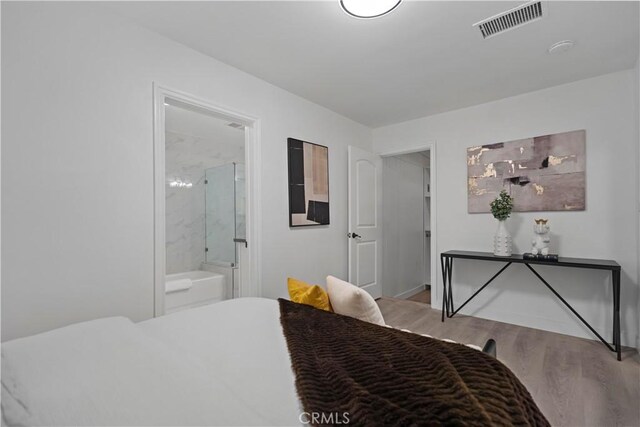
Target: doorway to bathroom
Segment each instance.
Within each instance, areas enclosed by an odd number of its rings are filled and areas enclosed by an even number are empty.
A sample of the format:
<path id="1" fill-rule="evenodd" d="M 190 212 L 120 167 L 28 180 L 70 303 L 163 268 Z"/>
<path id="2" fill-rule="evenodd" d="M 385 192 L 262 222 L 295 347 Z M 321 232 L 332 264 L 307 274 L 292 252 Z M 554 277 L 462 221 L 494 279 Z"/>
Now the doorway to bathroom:
<path id="1" fill-rule="evenodd" d="M 154 104 L 155 220 L 155 271 L 154 304 L 156 316 L 238 297 L 259 295 L 256 270 L 258 236 L 255 219 L 256 170 L 257 144 L 257 120 L 219 107 L 186 94 L 155 85 Z"/>

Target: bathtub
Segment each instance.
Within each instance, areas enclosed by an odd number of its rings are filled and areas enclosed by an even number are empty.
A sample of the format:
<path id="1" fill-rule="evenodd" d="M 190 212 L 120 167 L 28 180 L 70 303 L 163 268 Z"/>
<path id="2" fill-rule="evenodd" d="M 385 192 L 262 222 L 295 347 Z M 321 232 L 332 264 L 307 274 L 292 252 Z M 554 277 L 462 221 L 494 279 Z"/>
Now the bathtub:
<path id="1" fill-rule="evenodd" d="M 227 286 L 225 278 L 222 274 L 206 271 L 197 270 L 186 272 L 166 275 L 165 280 L 166 290 L 170 282 L 185 279 L 190 279 L 193 285 L 188 289 L 181 290 L 165 293 L 165 313 L 169 313 L 184 309 L 208 304 L 221 301 L 226 299 L 227 294 L 226 290 Z"/>

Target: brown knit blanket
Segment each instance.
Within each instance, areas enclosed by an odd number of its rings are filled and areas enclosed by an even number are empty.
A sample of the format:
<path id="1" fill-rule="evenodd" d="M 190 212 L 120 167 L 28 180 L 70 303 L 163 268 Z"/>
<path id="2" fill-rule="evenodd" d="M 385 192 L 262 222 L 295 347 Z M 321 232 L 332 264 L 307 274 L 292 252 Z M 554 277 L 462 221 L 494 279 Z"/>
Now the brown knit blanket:
<path id="1" fill-rule="evenodd" d="M 367 426 L 398 425 L 407 426 L 430 425 L 481 426 L 494 425 L 508 426 L 514 425 L 549 426 L 548 422 L 538 408 L 526 388 L 507 367 L 493 357 L 468 347 L 376 325 L 280 299 L 281 320 L 296 378 L 296 388 L 305 412 L 305 420 L 317 425 L 343 424 Z"/>

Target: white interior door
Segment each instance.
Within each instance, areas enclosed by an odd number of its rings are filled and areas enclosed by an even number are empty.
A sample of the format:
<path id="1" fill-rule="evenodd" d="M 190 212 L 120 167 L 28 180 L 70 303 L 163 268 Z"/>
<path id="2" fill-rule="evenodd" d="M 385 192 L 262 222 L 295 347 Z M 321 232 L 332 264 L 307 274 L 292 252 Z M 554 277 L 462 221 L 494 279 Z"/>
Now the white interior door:
<path id="1" fill-rule="evenodd" d="M 382 160 L 379 156 L 356 147 L 348 146 L 348 153 L 349 166 L 348 171 L 349 186 L 348 191 L 348 203 L 349 229 L 348 233 L 349 245 L 349 282 L 367 291 L 376 299 L 381 296 L 382 236 Z"/>

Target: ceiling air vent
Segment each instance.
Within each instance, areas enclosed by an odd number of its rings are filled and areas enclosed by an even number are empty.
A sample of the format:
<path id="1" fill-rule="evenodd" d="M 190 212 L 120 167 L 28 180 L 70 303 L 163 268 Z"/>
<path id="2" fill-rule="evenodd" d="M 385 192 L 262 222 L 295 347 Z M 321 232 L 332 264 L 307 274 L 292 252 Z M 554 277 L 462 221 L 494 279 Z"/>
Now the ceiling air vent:
<path id="1" fill-rule="evenodd" d="M 226 125 L 228 126 L 237 129 L 244 129 L 244 125 L 237 123 L 231 122 Z"/>
<path id="2" fill-rule="evenodd" d="M 535 21 L 543 17 L 544 12 L 543 8 L 542 1 L 532 1 L 514 8 L 473 24 L 474 27 L 478 27 L 484 39 L 489 38 L 507 31 Z"/>

